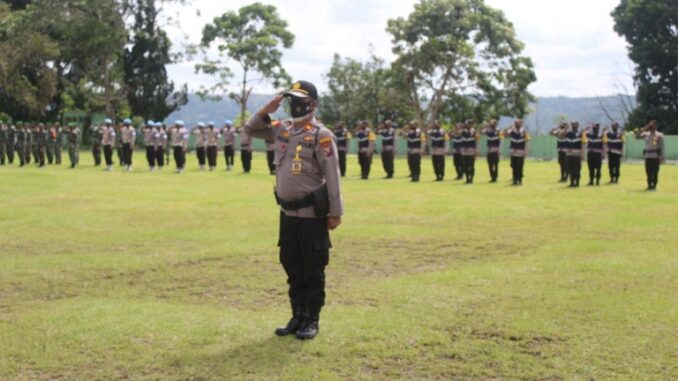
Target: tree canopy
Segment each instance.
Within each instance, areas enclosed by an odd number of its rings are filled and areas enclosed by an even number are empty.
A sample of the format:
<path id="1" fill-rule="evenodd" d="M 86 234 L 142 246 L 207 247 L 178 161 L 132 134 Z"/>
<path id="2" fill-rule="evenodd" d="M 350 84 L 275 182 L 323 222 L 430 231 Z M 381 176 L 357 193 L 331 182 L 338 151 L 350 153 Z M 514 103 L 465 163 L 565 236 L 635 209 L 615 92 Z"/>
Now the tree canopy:
<path id="1" fill-rule="evenodd" d="M 637 89 L 638 106 L 629 119 L 629 124 L 635 127 L 643 126 L 648 119 L 656 119 L 659 127 L 666 132 L 678 133 L 678 5 L 675 0 L 622 0 L 612 13 L 615 24 L 615 31 L 627 40 L 630 59 L 636 64 L 634 78 Z"/>

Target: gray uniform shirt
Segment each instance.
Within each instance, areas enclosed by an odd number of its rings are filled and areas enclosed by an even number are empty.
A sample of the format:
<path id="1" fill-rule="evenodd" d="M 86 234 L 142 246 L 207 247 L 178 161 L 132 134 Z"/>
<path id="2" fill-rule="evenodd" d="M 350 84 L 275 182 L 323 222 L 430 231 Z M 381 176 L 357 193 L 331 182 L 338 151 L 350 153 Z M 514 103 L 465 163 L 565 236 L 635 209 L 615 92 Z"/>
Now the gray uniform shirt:
<path id="1" fill-rule="evenodd" d="M 215 128 L 208 128 L 206 131 L 206 137 L 207 145 L 210 146 L 218 146 L 220 137 L 221 135 L 217 129 Z"/>
<path id="2" fill-rule="evenodd" d="M 171 133 L 172 147 L 183 147 L 185 150 L 188 146 L 189 134 L 187 129 L 183 127 L 179 128 L 174 127 Z"/>
<path id="3" fill-rule="evenodd" d="M 112 127 L 105 127 L 103 133 L 102 144 L 105 145 L 113 146 L 115 143 L 116 133 L 114 127 L 110 126 Z"/>
<path id="4" fill-rule="evenodd" d="M 662 133 L 658 131 L 652 132 L 647 131 L 636 135 L 636 139 L 643 140 L 645 141 L 644 158 L 649 159 L 657 159 L 664 160 L 665 154 L 664 138 Z"/>
<path id="5" fill-rule="evenodd" d="M 196 138 L 196 147 L 204 147 L 207 145 L 207 141 L 206 132 L 203 127 L 202 131 L 200 128 L 194 128 L 191 132 Z"/>
<path id="6" fill-rule="evenodd" d="M 233 127 L 224 127 L 221 132 L 221 133 L 223 137 L 223 142 L 224 146 L 231 146 L 235 143 L 235 139 L 237 135 L 237 130 Z"/>
<path id="7" fill-rule="evenodd" d="M 143 131 L 143 137 L 144 145 L 147 147 L 153 146 L 153 138 L 155 131 L 151 128 L 144 128 Z"/>
<path id="8" fill-rule="evenodd" d="M 335 138 L 331 131 L 314 119 L 309 124 L 302 128 L 294 128 L 292 121 L 272 122 L 266 121 L 256 114 L 248 122 L 245 127 L 245 131 L 248 135 L 258 138 L 275 141 L 276 189 L 278 196 L 285 201 L 292 201 L 302 199 L 325 184 L 327 185 L 329 202 L 329 215 L 335 217 L 343 216 L 343 203 L 341 198 L 337 149 Z M 307 207 L 294 211 L 282 210 L 286 215 L 294 217 L 311 218 L 316 218 L 313 207 Z M 293 173 L 292 168 L 297 152 L 302 164 L 302 171 L 299 175 Z"/>

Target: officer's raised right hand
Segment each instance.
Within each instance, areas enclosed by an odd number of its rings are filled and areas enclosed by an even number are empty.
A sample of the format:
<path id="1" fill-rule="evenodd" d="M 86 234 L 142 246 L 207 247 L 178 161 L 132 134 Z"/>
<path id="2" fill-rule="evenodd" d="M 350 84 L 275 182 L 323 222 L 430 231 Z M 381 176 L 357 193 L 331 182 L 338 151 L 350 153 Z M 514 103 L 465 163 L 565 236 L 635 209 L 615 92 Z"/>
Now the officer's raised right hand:
<path id="1" fill-rule="evenodd" d="M 260 117 L 265 117 L 266 115 L 275 113 L 279 108 L 284 98 L 282 95 L 276 95 L 270 102 L 260 109 L 258 113 Z"/>

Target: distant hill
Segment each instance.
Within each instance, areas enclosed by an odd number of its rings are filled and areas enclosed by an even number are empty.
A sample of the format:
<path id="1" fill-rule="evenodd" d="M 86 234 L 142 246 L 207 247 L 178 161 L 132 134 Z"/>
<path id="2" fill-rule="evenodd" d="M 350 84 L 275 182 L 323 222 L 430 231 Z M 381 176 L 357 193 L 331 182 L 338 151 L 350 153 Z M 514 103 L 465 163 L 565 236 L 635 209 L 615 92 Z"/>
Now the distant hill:
<path id="1" fill-rule="evenodd" d="M 578 120 L 584 125 L 593 122 L 598 122 L 609 125 L 610 121 L 603 110 L 602 103 L 608 111 L 611 117 L 616 121 L 623 122 L 624 108 L 617 95 L 598 98 L 544 97 L 538 98 L 537 102 L 531 105 L 532 112 L 526 119 L 526 124 L 532 132 L 544 133 L 553 127 L 560 115 L 565 116 L 568 121 Z M 189 103 L 168 117 L 169 122 L 179 119 L 184 120 L 190 127 L 201 121 L 215 121 L 220 127 L 226 119 L 235 120 L 239 110 L 237 103 L 227 98 L 221 101 L 204 101 L 196 95 L 189 95 Z M 248 106 L 249 112 L 254 112 L 263 106 L 273 96 L 264 94 L 252 94 Z M 503 127 L 511 122 L 508 118 L 503 118 L 500 123 Z M 283 117 L 284 113 L 280 111 L 278 117 Z"/>

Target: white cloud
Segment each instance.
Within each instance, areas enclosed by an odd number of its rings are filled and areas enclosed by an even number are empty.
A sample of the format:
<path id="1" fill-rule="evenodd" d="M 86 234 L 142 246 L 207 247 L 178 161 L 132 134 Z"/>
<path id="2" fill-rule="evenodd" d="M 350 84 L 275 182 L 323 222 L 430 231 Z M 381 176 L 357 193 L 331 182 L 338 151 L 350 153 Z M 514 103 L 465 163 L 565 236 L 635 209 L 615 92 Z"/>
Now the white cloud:
<path id="1" fill-rule="evenodd" d="M 631 88 L 625 42 L 615 34 L 610 13 L 619 0 L 572 0 L 565 2 L 542 0 L 486 0 L 489 5 L 503 10 L 516 29 L 518 36 L 526 45 L 525 53 L 533 58 L 538 81 L 529 88 L 537 95 L 556 95 L 587 96 L 615 93 L 615 83 L 620 81 Z M 364 60 L 369 57 L 369 46 L 373 45 L 375 54 L 388 60 L 392 60 L 390 37 L 385 30 L 388 19 L 407 15 L 413 10 L 414 0 L 326 1 L 296 0 L 290 1 L 275 0 L 266 2 L 276 6 L 296 37 L 294 47 L 284 53 L 283 62 L 292 78 L 302 78 L 315 82 L 322 92 L 326 87 L 322 77 L 329 69 L 334 54 Z M 193 43 L 199 41 L 203 26 L 215 17 L 229 10 L 236 10 L 252 2 L 247 0 L 230 0 L 226 2 L 207 0 L 194 0 L 190 7 L 181 8 L 179 15 L 182 28 Z M 210 77 L 196 75 L 192 69 L 194 63 L 184 63 L 168 68 L 172 79 L 179 83 L 187 83 L 194 89 L 210 83 Z M 175 45 L 181 45 L 183 35 L 178 31 L 170 31 Z M 274 91 L 269 85 L 257 86 L 257 91 Z M 200 16 L 196 15 L 195 9 L 200 10 Z"/>

